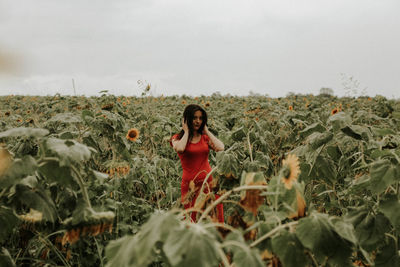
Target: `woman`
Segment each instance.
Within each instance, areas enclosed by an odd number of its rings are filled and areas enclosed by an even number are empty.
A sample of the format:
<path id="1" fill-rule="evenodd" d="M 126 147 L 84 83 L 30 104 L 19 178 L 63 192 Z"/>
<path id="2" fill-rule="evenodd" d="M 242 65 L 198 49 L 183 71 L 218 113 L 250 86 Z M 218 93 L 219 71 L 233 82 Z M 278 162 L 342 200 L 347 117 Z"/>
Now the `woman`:
<path id="1" fill-rule="evenodd" d="M 207 129 L 207 114 L 203 108 L 198 105 L 192 104 L 186 107 L 183 114 L 182 125 L 182 129 L 179 133 L 172 136 L 170 144 L 178 154 L 181 161 L 183 171 L 181 187 L 181 199 L 185 209 L 194 207 L 204 180 L 211 169 L 208 159 L 210 148 L 216 151 L 224 151 L 224 144 Z M 217 206 L 217 217 L 219 222 L 224 222 L 222 203 Z M 212 176 L 210 176 L 207 181 L 204 187 L 204 193 L 209 193 L 212 186 Z M 196 222 L 196 212 L 192 212 L 191 219 Z"/>

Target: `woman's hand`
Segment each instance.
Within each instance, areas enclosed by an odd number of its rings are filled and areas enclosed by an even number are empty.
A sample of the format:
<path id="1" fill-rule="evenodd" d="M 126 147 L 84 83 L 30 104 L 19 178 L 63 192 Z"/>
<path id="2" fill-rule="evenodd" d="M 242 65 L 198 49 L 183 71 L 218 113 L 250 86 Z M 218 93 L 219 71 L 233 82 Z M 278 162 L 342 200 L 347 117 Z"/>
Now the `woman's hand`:
<path id="1" fill-rule="evenodd" d="M 189 132 L 188 126 L 184 119 L 182 119 L 182 128 L 184 131 L 185 132 Z"/>

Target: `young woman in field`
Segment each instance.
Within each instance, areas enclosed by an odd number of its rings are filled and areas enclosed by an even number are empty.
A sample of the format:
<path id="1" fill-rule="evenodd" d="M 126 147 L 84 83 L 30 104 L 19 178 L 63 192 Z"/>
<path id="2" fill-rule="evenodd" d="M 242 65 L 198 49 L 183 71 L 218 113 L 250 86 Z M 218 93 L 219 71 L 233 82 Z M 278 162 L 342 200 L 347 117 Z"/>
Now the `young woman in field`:
<path id="1" fill-rule="evenodd" d="M 207 129 L 207 114 L 205 110 L 198 105 L 192 104 L 186 107 L 183 114 L 182 123 L 182 129 L 179 133 L 172 136 L 170 144 L 178 154 L 183 170 L 181 186 L 181 200 L 185 209 L 194 208 L 202 208 L 202 203 L 196 203 L 196 200 L 199 195 L 204 180 L 211 169 L 208 159 L 210 148 L 216 151 L 224 151 L 224 144 Z M 223 211 L 223 207 L 221 203 L 217 207 L 216 215 L 219 222 L 224 222 Z M 210 176 L 205 184 L 203 192 L 207 195 L 212 188 L 212 176 Z M 193 221 L 196 221 L 196 212 L 192 212 L 191 217 Z"/>

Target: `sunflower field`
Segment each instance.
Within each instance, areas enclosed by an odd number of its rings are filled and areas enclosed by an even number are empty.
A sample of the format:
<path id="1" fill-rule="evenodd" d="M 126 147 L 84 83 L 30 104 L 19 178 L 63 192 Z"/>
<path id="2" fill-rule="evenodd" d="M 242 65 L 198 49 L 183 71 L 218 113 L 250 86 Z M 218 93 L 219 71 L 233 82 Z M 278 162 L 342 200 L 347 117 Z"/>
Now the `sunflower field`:
<path id="1" fill-rule="evenodd" d="M 282 98 L 255 96 L 241 97 L 217 94 L 195 97 L 182 96 L 156 97 L 144 95 L 137 97 L 114 96 L 104 92 L 98 97 L 68 96 L 0 96 L 0 266 L 237 266 L 400 266 L 400 101 L 381 97 L 337 97 L 326 95 L 292 95 Z M 178 156 L 169 143 L 171 136 L 180 131 L 182 114 L 186 104 L 202 105 L 208 113 L 208 128 L 225 144 L 225 151 L 211 152 L 209 158 L 215 188 L 208 194 L 200 193 L 193 210 L 183 210 L 180 188 L 182 170 Z M 215 220 L 215 208 L 221 201 L 224 205 L 224 224 Z M 188 214 L 197 210 L 197 223 L 190 222 Z"/>

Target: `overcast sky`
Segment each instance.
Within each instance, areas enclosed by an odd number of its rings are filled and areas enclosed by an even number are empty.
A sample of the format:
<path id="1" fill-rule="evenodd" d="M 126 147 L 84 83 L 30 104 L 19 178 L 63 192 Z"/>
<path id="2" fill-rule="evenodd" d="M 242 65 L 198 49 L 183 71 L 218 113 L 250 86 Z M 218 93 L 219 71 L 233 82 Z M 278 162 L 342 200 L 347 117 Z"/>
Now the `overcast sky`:
<path id="1" fill-rule="evenodd" d="M 342 96 L 351 88 L 353 94 L 383 95 L 400 99 L 400 0 L 214 0 L 46 0 L 0 0 L 0 95 L 15 94 L 46 95 L 62 94 L 73 95 L 72 78 L 75 82 L 76 95 L 100 95 L 98 91 L 105 90 L 117 95 L 139 95 L 142 91 L 139 80 L 150 84 L 153 95 L 209 95 L 218 90 L 221 94 L 247 95 L 250 91 L 275 97 L 284 96 L 289 92 L 318 94 L 321 87 L 331 87 L 337 95 Z"/>

